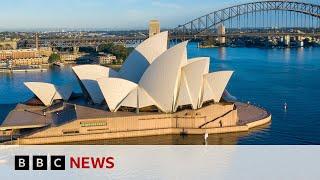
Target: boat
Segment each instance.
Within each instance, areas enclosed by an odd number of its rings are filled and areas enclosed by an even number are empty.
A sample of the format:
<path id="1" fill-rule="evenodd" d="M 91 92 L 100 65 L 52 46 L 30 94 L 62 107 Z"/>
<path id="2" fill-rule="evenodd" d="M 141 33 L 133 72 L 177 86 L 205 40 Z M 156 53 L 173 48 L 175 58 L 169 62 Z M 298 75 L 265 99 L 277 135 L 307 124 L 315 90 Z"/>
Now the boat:
<path id="1" fill-rule="evenodd" d="M 64 64 L 60 62 L 54 62 L 53 65 L 56 66 L 60 67 L 64 67 Z"/>

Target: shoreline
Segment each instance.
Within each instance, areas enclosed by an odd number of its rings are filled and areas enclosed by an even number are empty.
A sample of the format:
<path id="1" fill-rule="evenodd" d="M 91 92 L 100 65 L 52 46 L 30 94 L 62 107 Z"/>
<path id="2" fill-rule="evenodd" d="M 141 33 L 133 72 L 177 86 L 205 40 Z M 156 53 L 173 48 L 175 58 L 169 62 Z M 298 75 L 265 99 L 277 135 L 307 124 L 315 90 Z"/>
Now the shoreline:
<path id="1" fill-rule="evenodd" d="M 0 73 L 19 73 L 34 72 L 45 72 L 49 70 L 46 68 L 22 68 L 20 69 L 0 69 Z"/>

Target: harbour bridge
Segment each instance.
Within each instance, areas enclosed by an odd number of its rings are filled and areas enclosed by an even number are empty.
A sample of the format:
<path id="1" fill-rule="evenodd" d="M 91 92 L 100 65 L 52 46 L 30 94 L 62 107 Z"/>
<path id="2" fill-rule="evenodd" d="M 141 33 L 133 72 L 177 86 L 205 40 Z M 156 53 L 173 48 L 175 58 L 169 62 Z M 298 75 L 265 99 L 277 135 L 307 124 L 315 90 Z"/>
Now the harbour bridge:
<path id="1" fill-rule="evenodd" d="M 280 36 L 288 35 L 297 36 L 320 37 L 320 4 L 314 4 L 300 1 L 284 0 L 265 0 L 263 1 L 259 1 L 240 4 L 214 11 L 185 23 L 169 30 L 169 35 L 170 39 L 179 39 L 181 40 L 222 36 L 226 37 L 243 36 Z M 104 43 L 113 42 L 127 44 L 131 44 L 138 43 L 146 39 L 146 36 L 137 36 L 133 37 L 119 36 L 114 37 L 94 38 L 40 39 L 39 46 L 60 47 L 97 46 Z M 30 46 L 36 43 L 31 39 L 25 40 L 26 44 Z M 217 31 L 217 27 L 223 25 L 225 29 L 223 33 Z"/>
<path id="2" fill-rule="evenodd" d="M 257 34 L 260 32 L 274 34 L 276 32 L 269 30 L 279 29 L 283 31 L 288 28 L 293 29 L 298 29 L 307 31 L 307 33 L 314 32 L 309 30 L 320 29 L 320 5 L 302 2 L 287 0 L 267 0 L 265 1 L 259 1 L 236 5 L 212 12 L 192 20 L 171 30 L 171 35 L 176 36 L 195 36 L 210 35 L 214 32 L 217 25 L 223 24 L 226 28 L 230 30 L 229 32 L 242 30 L 242 34 L 255 32 Z"/>

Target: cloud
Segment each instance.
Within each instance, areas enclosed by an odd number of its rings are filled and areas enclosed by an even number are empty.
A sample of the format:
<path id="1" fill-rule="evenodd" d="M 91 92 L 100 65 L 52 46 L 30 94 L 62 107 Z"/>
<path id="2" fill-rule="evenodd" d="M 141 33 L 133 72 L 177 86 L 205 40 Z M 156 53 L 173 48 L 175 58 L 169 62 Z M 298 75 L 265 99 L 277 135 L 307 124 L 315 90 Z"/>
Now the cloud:
<path id="1" fill-rule="evenodd" d="M 152 1 L 152 5 L 155 6 L 163 8 L 177 9 L 181 9 L 182 7 L 180 5 L 173 3 L 166 2 L 162 2 L 158 0 L 154 0 L 156 1 Z"/>

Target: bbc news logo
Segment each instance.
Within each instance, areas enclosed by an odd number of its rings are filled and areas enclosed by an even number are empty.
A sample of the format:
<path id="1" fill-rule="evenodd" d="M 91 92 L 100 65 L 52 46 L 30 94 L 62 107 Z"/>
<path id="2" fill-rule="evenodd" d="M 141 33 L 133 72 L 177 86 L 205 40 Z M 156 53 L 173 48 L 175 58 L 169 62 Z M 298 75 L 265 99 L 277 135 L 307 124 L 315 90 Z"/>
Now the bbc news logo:
<path id="1" fill-rule="evenodd" d="M 40 156 L 32 156 L 32 158 L 31 158 L 28 156 L 15 156 L 15 170 L 30 170 L 30 166 L 32 163 L 32 170 L 48 170 L 48 156 L 44 156 L 38 155 Z M 65 156 L 50 156 L 50 170 L 65 170 Z"/>
<path id="2" fill-rule="evenodd" d="M 15 157 L 15 170 L 66 170 L 66 157 L 64 156 L 47 156 L 43 155 L 27 156 L 18 155 L 16 156 Z M 114 157 L 75 157 L 71 156 L 70 158 L 69 156 L 69 168 L 72 169 L 110 169 L 114 168 Z"/>

